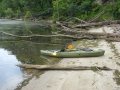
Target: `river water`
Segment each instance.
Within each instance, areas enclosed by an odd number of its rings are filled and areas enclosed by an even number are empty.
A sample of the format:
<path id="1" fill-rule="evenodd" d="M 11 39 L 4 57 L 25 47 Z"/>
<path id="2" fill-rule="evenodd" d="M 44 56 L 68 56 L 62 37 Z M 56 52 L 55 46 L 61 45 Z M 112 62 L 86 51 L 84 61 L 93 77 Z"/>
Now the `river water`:
<path id="1" fill-rule="evenodd" d="M 26 40 L 19 40 L 13 37 L 1 34 L 0 35 L 0 90 L 14 90 L 20 86 L 23 82 L 32 76 L 33 72 L 23 69 L 20 68 L 15 65 L 23 63 L 32 64 L 53 64 L 59 61 L 59 60 L 60 59 L 47 57 L 40 55 L 40 50 L 43 49 L 59 49 L 62 47 L 63 43 L 63 39 L 59 38 L 51 38 L 38 37 L 34 38 L 29 38 Z M 50 26 L 49 28 L 49 25 L 42 22 L 38 23 L 31 22 L 27 22 L 14 20 L 7 20 L 4 19 L 0 20 L 0 31 L 2 31 L 18 35 L 23 35 L 40 34 L 52 34 L 52 30 Z"/>

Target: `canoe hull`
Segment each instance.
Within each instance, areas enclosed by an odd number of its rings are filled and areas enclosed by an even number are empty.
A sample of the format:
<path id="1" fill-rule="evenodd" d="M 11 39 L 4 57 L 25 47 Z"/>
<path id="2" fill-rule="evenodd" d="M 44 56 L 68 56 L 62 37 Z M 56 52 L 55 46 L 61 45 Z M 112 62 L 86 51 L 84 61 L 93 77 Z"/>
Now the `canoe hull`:
<path id="1" fill-rule="evenodd" d="M 75 50 L 77 51 L 68 51 L 62 52 L 58 50 L 59 51 L 55 50 L 41 50 L 41 54 L 44 55 L 55 57 L 66 58 L 70 58 L 83 57 L 96 57 L 104 55 L 105 51 L 100 49 L 97 50 L 89 51 Z"/>

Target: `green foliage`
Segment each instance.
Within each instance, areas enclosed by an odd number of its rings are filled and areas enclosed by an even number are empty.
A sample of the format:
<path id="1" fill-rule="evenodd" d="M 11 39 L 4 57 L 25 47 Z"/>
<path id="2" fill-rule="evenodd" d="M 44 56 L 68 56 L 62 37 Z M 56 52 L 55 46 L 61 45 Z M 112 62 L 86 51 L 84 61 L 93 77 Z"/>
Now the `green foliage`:
<path id="1" fill-rule="evenodd" d="M 101 14 L 97 19 L 98 20 L 107 20 L 120 19 L 120 1 L 118 0 L 113 1 L 115 2 L 110 2 L 102 4 L 96 2 L 96 0 L 55 0 L 53 3 L 54 8 L 53 15 L 54 16 L 56 20 L 62 20 L 60 19 L 64 20 L 61 18 L 67 19 L 65 18 L 77 17 L 84 20 L 90 20 L 97 16 L 100 13 L 104 11 L 105 12 Z"/>
<path id="2" fill-rule="evenodd" d="M 6 16 L 9 18 L 13 17 L 14 15 L 14 13 L 12 9 L 11 8 L 7 8 L 5 11 Z"/>
<path id="3" fill-rule="evenodd" d="M 120 1 L 118 0 L 115 1 L 118 3 L 114 3 L 113 10 L 113 15 L 114 19 L 120 19 Z"/>
<path id="4" fill-rule="evenodd" d="M 52 9 L 53 5 L 52 4 L 52 0 L 0 0 L 0 15 L 1 17 L 5 17 L 9 16 L 9 17 L 13 16 L 18 18 L 21 17 L 26 17 L 26 13 L 27 14 L 27 18 L 29 13 L 30 14 L 34 17 L 37 18 L 41 16 L 51 16 L 52 14 Z"/>
<path id="5" fill-rule="evenodd" d="M 85 20 L 90 20 L 97 16 L 97 15 L 103 11 L 104 11 L 104 13 L 100 15 L 97 19 L 98 20 L 107 20 L 116 19 L 120 19 L 120 0 L 116 0 L 112 1 L 113 0 L 108 0 L 109 2 L 102 4 L 96 2 L 96 0 L 0 0 L 0 17 L 10 17 L 8 18 L 14 17 L 19 18 L 21 17 L 29 19 L 32 18 L 40 18 L 40 17 L 44 18 L 48 17 L 53 19 L 54 21 L 59 20 L 64 20 L 69 18 L 76 17 Z"/>
<path id="6" fill-rule="evenodd" d="M 26 11 L 24 18 L 25 20 L 31 18 L 32 16 L 30 11 Z"/>

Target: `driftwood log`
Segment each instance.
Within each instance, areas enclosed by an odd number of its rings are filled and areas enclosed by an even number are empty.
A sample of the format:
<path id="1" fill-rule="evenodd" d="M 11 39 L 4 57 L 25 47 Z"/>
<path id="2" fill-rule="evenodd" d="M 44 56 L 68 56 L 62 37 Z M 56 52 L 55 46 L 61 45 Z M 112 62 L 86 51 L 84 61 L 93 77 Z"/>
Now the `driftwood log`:
<path id="1" fill-rule="evenodd" d="M 116 33 L 106 33 L 102 32 L 102 33 L 93 32 L 81 31 L 77 31 L 74 29 L 69 28 L 63 25 L 62 23 L 58 22 L 57 21 L 57 25 L 61 26 L 63 28 L 61 30 L 65 32 L 71 32 L 73 34 L 78 34 L 87 35 L 91 35 L 104 36 L 110 36 L 117 37 L 115 36 L 120 37 L 120 35 Z"/>
<path id="2" fill-rule="evenodd" d="M 14 37 L 21 38 L 26 38 L 39 37 L 68 37 L 73 38 L 73 36 L 69 35 L 60 34 L 48 35 L 42 35 L 36 34 L 25 36 L 21 36 L 9 33 L 2 31 L 0 31 L 1 34 L 2 32 L 2 34 Z"/>
<path id="3" fill-rule="evenodd" d="M 119 33 L 110 33 L 100 32 L 102 33 L 93 32 L 81 31 L 77 31 L 74 29 L 69 28 L 63 25 L 62 23 L 58 22 L 57 21 L 57 25 L 58 25 L 62 28 L 61 31 L 68 33 L 71 35 L 74 35 L 74 38 L 79 39 L 104 39 L 110 41 L 118 41 L 119 42 L 120 41 L 120 37 Z"/>
<path id="4" fill-rule="evenodd" d="M 74 27 L 76 28 L 86 27 L 95 26 L 100 26 L 113 24 L 120 24 L 120 20 L 116 20 L 114 21 L 107 21 L 99 22 L 91 23 L 79 24 Z"/>
<path id="5" fill-rule="evenodd" d="M 17 66 L 28 69 L 32 69 L 45 70 L 114 70 L 112 69 L 111 69 L 107 67 L 100 67 L 94 66 L 90 67 L 86 66 L 67 66 L 53 65 L 39 65 L 25 64 L 21 64 L 17 65 Z"/>

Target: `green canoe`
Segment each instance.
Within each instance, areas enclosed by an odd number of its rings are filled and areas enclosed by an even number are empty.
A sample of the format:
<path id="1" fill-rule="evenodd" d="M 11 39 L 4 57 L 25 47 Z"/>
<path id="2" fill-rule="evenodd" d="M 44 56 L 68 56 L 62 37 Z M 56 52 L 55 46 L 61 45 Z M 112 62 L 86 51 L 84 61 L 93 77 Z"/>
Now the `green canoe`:
<path id="1" fill-rule="evenodd" d="M 104 55 L 105 51 L 101 49 L 93 50 L 84 50 L 81 49 L 77 50 L 67 51 L 53 50 L 41 50 L 41 54 L 44 55 L 55 57 L 67 58 L 71 58 L 82 57 L 96 57 Z"/>

